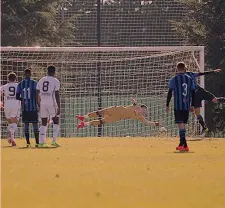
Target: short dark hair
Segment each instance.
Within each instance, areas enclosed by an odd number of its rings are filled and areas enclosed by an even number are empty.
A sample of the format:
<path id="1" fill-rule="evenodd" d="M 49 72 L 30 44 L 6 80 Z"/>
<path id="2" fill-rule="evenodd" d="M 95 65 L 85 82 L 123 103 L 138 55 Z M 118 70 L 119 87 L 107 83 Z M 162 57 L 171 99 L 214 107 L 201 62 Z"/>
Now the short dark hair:
<path id="1" fill-rule="evenodd" d="M 16 75 L 14 72 L 12 72 L 8 74 L 8 80 L 14 82 L 15 81 L 17 76 Z"/>
<path id="2" fill-rule="evenodd" d="M 147 106 L 143 104 L 141 104 L 140 107 L 142 108 L 146 108 L 147 110 Z"/>
<path id="3" fill-rule="evenodd" d="M 48 65 L 47 71 L 48 69 L 48 74 L 50 74 L 55 73 L 56 69 L 56 67 L 52 65 L 50 65 L 49 67 Z"/>
<path id="4" fill-rule="evenodd" d="M 24 74 L 31 74 L 31 69 L 25 69 L 24 72 Z"/>
<path id="5" fill-rule="evenodd" d="M 177 68 L 180 69 L 185 69 L 186 68 L 186 64 L 183 62 L 178 62 L 177 64 Z"/>

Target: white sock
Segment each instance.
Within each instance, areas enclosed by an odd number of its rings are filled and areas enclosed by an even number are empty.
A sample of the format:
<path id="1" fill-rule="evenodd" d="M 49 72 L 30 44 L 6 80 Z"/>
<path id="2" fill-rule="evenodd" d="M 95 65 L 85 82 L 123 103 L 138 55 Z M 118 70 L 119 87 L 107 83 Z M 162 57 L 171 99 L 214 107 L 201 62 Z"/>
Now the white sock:
<path id="1" fill-rule="evenodd" d="M 8 127 L 7 128 L 10 133 L 11 125 L 13 124 L 8 124 Z"/>
<path id="2" fill-rule="evenodd" d="M 14 124 L 13 122 L 12 127 L 14 131 L 15 132 L 17 128 L 17 124 L 15 122 Z"/>
<path id="3" fill-rule="evenodd" d="M 59 124 L 53 124 L 53 141 L 56 141 L 56 139 L 59 133 Z"/>
<path id="4" fill-rule="evenodd" d="M 88 122 L 84 122 L 84 126 L 90 126 L 90 123 Z"/>
<path id="5" fill-rule="evenodd" d="M 89 119 L 89 116 L 87 115 L 82 116 L 86 119 Z"/>
<path id="6" fill-rule="evenodd" d="M 10 133 L 10 136 L 11 140 L 14 140 L 14 133 L 13 128 L 13 124 L 8 124 L 8 129 Z"/>
<path id="7" fill-rule="evenodd" d="M 40 143 L 46 143 L 46 136 L 47 126 L 40 126 L 39 133 L 39 139 Z"/>

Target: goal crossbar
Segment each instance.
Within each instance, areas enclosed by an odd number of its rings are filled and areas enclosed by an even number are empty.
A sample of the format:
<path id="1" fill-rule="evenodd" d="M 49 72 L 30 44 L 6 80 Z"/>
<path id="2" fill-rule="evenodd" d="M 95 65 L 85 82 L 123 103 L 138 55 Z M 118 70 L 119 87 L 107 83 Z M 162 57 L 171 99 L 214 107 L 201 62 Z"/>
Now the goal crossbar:
<path id="1" fill-rule="evenodd" d="M 28 51 L 45 52 L 113 52 L 118 52 L 135 51 L 139 52 L 144 51 L 177 51 L 175 50 L 182 51 L 200 51 L 204 50 L 204 46 L 164 46 L 154 47 L 149 46 L 145 47 L 1 47 L 1 51 L 25 51 L 30 52 Z"/>

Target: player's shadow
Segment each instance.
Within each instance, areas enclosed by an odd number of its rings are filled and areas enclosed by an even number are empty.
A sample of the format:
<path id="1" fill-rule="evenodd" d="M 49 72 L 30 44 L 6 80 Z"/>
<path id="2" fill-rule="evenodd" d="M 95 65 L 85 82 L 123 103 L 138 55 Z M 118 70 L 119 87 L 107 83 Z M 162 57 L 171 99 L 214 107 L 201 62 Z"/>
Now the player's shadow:
<path id="1" fill-rule="evenodd" d="M 1 146 L 1 148 L 16 148 L 13 146 Z"/>
<path id="2" fill-rule="evenodd" d="M 172 153 L 180 154 L 184 154 L 195 153 L 194 151 L 187 151 L 189 152 L 183 151 L 173 151 Z"/>
<path id="3" fill-rule="evenodd" d="M 54 149 L 58 147 L 50 146 L 48 147 L 40 147 L 42 148 L 36 147 L 19 147 L 16 149 L 28 149 L 26 150 L 33 149 Z"/>

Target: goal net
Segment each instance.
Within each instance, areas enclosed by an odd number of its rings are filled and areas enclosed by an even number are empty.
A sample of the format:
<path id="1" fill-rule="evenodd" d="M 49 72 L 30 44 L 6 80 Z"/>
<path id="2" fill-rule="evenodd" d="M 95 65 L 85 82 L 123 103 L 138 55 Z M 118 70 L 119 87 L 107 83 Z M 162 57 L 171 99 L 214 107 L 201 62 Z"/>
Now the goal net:
<path id="1" fill-rule="evenodd" d="M 159 135 L 158 128 L 146 126 L 136 120 L 122 120 L 116 123 L 106 124 L 101 127 L 89 127 L 78 130 L 76 128 L 78 122 L 74 115 L 80 114 L 84 115 L 92 111 L 112 106 L 128 105 L 131 104 L 130 98 L 133 97 L 140 103 L 148 106 L 148 114 L 146 118 L 153 121 L 162 121 L 167 129 L 169 135 L 177 135 L 177 129 L 174 123 L 173 110 L 173 105 L 168 116 L 165 112 L 166 99 L 169 79 L 175 75 L 176 62 L 183 61 L 187 64 L 189 71 L 204 71 L 204 48 L 199 46 L 180 47 L 80 47 L 51 47 L 47 48 L 35 47 L 1 47 L 1 85 L 7 84 L 7 74 L 14 71 L 18 77 L 18 81 L 23 80 L 23 71 L 27 68 L 31 68 L 32 72 L 32 78 L 37 80 L 46 75 L 46 69 L 48 65 L 55 65 L 57 69 L 56 76 L 60 81 L 61 85 L 61 89 L 60 93 L 61 99 L 60 136 L 64 137 L 89 136 L 154 136 Z M 194 116 L 190 114 L 190 119 L 187 128 L 189 134 L 195 134 L 197 130 Z M 1 112 L 1 118 L 2 122 L 1 127 L 2 135 L 5 136 L 7 132 L 6 123 L 3 112 Z M 20 124 L 17 136 L 23 137 L 22 124 Z M 204 84 L 202 79 L 200 84 Z"/>

